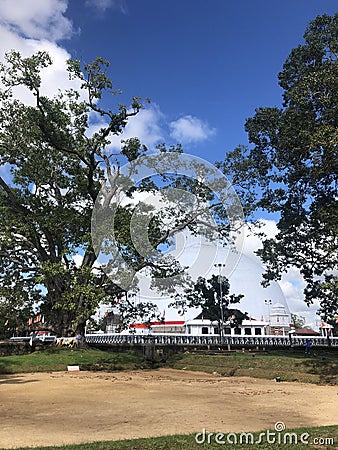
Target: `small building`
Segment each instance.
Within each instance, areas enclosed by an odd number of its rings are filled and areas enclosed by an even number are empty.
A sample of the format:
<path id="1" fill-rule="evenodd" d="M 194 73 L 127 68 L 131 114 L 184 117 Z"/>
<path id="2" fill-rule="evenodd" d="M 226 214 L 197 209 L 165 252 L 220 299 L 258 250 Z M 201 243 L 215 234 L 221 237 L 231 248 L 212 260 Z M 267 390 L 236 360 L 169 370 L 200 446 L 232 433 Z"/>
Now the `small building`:
<path id="1" fill-rule="evenodd" d="M 149 333 L 154 334 L 174 334 L 179 335 L 185 333 L 185 321 L 168 321 L 162 320 L 160 321 L 152 322 L 149 324 L 140 323 L 136 324 L 130 324 L 130 332 L 133 332 L 139 334 Z"/>
<path id="2" fill-rule="evenodd" d="M 219 335 L 219 330 L 218 323 L 217 321 L 213 321 L 209 319 L 200 318 L 196 318 L 186 322 L 185 327 L 186 325 L 186 334 L 195 336 L 204 335 Z"/>
<path id="3" fill-rule="evenodd" d="M 266 333 L 266 328 L 268 323 L 264 321 L 258 321 L 254 319 L 243 319 L 242 322 L 235 325 L 228 320 L 225 324 L 224 331 L 224 335 L 235 336 L 264 336 Z M 197 318 L 192 320 L 191 320 L 186 323 L 187 331 L 187 335 L 219 335 L 219 325 L 218 321 L 213 321 L 209 319 L 201 319 Z"/>
<path id="4" fill-rule="evenodd" d="M 334 327 L 331 325 L 324 322 L 322 322 L 320 329 L 320 335 L 324 337 L 333 337 L 334 331 Z"/>
<path id="5" fill-rule="evenodd" d="M 269 316 L 269 326 L 266 334 L 275 335 L 286 335 L 291 329 L 291 318 L 290 314 L 286 310 L 284 305 L 280 303 L 275 303 L 272 307 Z"/>

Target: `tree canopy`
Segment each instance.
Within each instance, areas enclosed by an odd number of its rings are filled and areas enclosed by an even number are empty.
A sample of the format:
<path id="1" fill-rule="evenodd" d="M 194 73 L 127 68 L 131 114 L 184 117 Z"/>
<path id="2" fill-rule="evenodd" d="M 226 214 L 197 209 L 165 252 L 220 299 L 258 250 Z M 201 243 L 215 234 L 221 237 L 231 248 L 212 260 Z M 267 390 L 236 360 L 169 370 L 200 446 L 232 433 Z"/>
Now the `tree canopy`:
<path id="1" fill-rule="evenodd" d="M 230 294 L 230 284 L 228 279 L 222 275 L 213 275 L 207 280 L 203 277 L 199 277 L 193 285 L 185 290 L 182 296 L 182 293 L 174 304 L 183 311 L 192 307 L 200 307 L 202 311 L 199 317 L 218 322 L 220 328 L 223 328 L 225 323 L 230 317 L 235 316 L 235 320 L 231 322 L 235 324 L 240 323 L 246 315 L 237 310 L 231 309 L 229 306 L 241 302 L 239 301 L 245 296 L 242 294 Z"/>
<path id="2" fill-rule="evenodd" d="M 338 89 L 338 14 L 332 17 L 327 15 L 319 16 L 309 24 L 304 35 L 304 43 L 292 50 L 279 74 L 279 84 L 283 91 L 283 107 L 259 107 L 253 116 L 246 121 L 245 127 L 253 148 L 240 147 L 229 153 L 224 162 L 218 164 L 227 173 L 232 172 L 235 178 L 242 178 L 244 186 L 250 190 L 255 206 L 272 213 L 279 213 L 278 233 L 273 239 L 265 239 L 263 249 L 258 252 L 267 266 L 265 282 L 280 278 L 282 273 L 292 266 L 298 268 L 306 283 L 305 300 L 309 304 L 316 300 L 320 302 L 322 314 L 327 318 L 333 317 L 338 311 L 338 284 L 337 271 L 338 251 Z"/>
<path id="3" fill-rule="evenodd" d="M 172 293 L 173 285 L 188 282 L 184 268 L 161 250 L 170 246 L 177 233 L 185 229 L 192 233 L 229 240 L 242 223 L 241 219 L 260 209 L 279 214 L 278 233 L 273 239 L 265 239 L 260 255 L 267 266 L 265 283 L 278 278 L 290 267 L 298 267 L 306 282 L 305 299 L 309 303 L 319 299 L 323 313 L 328 319 L 338 312 L 337 250 L 338 246 L 337 180 L 338 168 L 337 142 L 338 50 L 338 14 L 332 17 L 323 15 L 310 22 L 304 36 L 304 43 L 292 50 L 279 76 L 279 83 L 283 91 L 283 107 L 259 108 L 245 125 L 252 148 L 235 148 L 218 166 L 233 184 L 225 182 L 215 168 L 196 159 L 186 158 L 180 145 L 168 148 L 163 144 L 149 151 L 137 137 L 122 141 L 118 149 L 111 144 L 112 137 L 121 136 L 129 120 L 144 108 L 140 97 L 133 97 L 127 105 L 118 103 L 120 91 L 114 88 L 108 73 L 109 64 L 101 58 L 84 65 L 78 60 L 68 60 L 69 77 L 80 87 L 56 93 L 54 97 L 45 96 L 41 87 L 41 72 L 52 63 L 49 55 L 43 51 L 24 59 L 18 52 L 10 52 L 0 67 L 1 86 L 0 95 L 0 292 L 0 306 L 5 322 L 22 324 L 35 307 L 58 334 L 83 331 L 86 321 L 95 311 L 99 303 L 117 299 L 121 315 L 126 322 L 155 318 L 159 312 L 151 301 L 134 306 L 126 292 L 135 288 L 138 274 L 145 270 L 156 288 Z M 18 86 L 29 91 L 32 97 L 31 105 L 24 103 L 13 94 Z M 241 196 L 241 205 L 233 188 Z M 144 200 L 151 194 L 153 201 Z"/>
<path id="4" fill-rule="evenodd" d="M 206 234 L 218 233 L 226 237 L 235 221 L 231 224 L 226 215 L 220 197 L 226 198 L 225 191 L 230 192 L 228 184 L 217 188 L 218 200 L 213 193 L 213 183 L 220 184 L 217 174 L 195 160 L 185 160 L 180 145 L 168 148 L 163 144 L 151 152 L 135 137 L 122 142 L 118 150 L 111 146 L 111 136 L 120 136 L 131 117 L 137 115 L 143 107 L 140 98 L 134 97 L 128 106 L 116 102 L 120 91 L 116 90 L 107 74 L 109 64 L 101 58 L 83 66 L 79 60 L 68 60 L 69 77 L 81 87 L 57 92 L 53 98 L 45 96 L 41 87 L 41 71 L 52 63 L 49 55 L 43 51 L 24 59 L 17 51 L 6 54 L 6 61 L 0 68 L 2 88 L 0 92 L 0 226 L 0 297 L 4 297 L 1 307 L 6 309 L 5 316 L 14 320 L 15 311 L 30 311 L 36 307 L 57 334 L 83 331 L 86 321 L 95 311 L 99 303 L 117 300 L 124 321 L 150 319 L 157 315 L 156 307 L 151 301 L 134 306 L 125 292 L 135 287 L 137 273 L 146 269 L 155 283 L 163 289 L 171 289 L 171 281 L 165 282 L 167 276 L 175 276 L 175 282 L 184 280 L 184 270 L 176 262 L 162 254 L 161 245 L 169 245 L 176 232 L 188 228 L 193 233 L 204 228 Z M 12 94 L 18 85 L 32 93 L 32 104 L 25 104 Z M 153 193 L 162 207 L 156 207 L 148 202 L 134 200 L 144 192 Z M 232 219 L 242 216 L 241 207 L 232 206 Z M 92 225 L 96 229 L 92 240 L 91 234 Z M 210 228 L 210 213 L 214 218 Z"/>

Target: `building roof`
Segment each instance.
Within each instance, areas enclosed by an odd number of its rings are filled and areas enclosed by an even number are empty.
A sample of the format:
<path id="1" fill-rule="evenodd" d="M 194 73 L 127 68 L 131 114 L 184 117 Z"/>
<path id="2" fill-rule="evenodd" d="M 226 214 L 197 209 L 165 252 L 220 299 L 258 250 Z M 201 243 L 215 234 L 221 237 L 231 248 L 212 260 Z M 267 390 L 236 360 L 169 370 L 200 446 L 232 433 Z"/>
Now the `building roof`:
<path id="1" fill-rule="evenodd" d="M 310 328 L 303 328 L 295 330 L 294 334 L 301 336 L 320 336 L 320 333 L 319 333 L 314 330 Z"/>
<path id="2" fill-rule="evenodd" d="M 243 320 L 242 322 L 242 326 L 253 326 L 257 327 L 258 326 L 263 327 L 268 325 L 268 322 L 264 321 L 260 321 L 252 319 L 250 321 L 250 319 L 248 320 Z"/>
<path id="3" fill-rule="evenodd" d="M 281 308 L 285 309 L 285 307 L 282 303 L 278 302 L 274 304 L 273 303 L 272 309 L 275 308 Z"/>
<path id="4" fill-rule="evenodd" d="M 189 326 L 204 326 L 217 325 L 216 322 L 212 321 L 209 319 L 194 319 L 187 321 L 186 325 L 187 324 Z"/>

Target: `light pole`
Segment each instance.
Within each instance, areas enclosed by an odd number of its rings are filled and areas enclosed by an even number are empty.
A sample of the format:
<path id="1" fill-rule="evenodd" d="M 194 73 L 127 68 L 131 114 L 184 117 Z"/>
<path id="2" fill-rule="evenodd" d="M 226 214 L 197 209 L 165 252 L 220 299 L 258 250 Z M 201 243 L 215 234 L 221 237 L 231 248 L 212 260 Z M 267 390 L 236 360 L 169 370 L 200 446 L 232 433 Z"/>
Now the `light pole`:
<path id="1" fill-rule="evenodd" d="M 218 268 L 219 274 L 219 278 L 220 298 L 220 317 L 221 321 L 220 326 L 220 335 L 221 343 L 223 343 L 223 329 L 224 323 L 223 304 L 223 294 L 222 289 L 221 272 L 223 267 L 224 269 L 225 265 L 226 264 L 221 263 L 217 263 L 213 265 Z"/>
<path id="2" fill-rule="evenodd" d="M 271 333 L 271 329 L 270 312 L 270 307 L 272 304 L 272 300 L 265 300 L 264 302 L 266 306 L 267 304 L 268 310 L 268 319 L 269 329 L 269 333 Z"/>

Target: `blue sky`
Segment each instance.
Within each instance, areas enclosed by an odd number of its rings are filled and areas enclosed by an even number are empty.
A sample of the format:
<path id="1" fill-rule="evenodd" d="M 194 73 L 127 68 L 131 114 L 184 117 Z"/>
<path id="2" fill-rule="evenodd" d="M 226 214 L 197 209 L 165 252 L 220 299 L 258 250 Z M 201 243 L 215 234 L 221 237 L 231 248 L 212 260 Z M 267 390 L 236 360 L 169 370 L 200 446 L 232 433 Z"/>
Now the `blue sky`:
<path id="1" fill-rule="evenodd" d="M 277 75 L 290 51 L 301 42 L 307 24 L 319 14 L 334 14 L 337 9 L 337 0 L 213 0 L 209 2 L 202 0 L 53 0 L 17 0 L 15 10 L 11 0 L 0 0 L 1 55 L 12 48 L 20 50 L 25 56 L 41 48 L 48 50 L 55 62 L 54 70 L 45 80 L 47 93 L 54 94 L 57 86 L 62 88 L 67 85 L 64 64 L 66 58 L 78 58 L 88 62 L 101 55 L 112 63 L 109 72 L 116 88 L 124 90 L 119 102 L 127 104 L 132 96 L 150 97 L 153 105 L 129 127 L 128 135 L 138 134 L 150 148 L 160 142 L 182 142 L 186 152 L 202 157 L 211 162 L 222 159 L 225 153 L 239 144 L 247 144 L 247 136 L 244 130 L 245 119 L 253 115 L 255 108 L 262 106 L 280 106 L 282 92 L 278 85 Z"/>
<path id="2" fill-rule="evenodd" d="M 82 0 L 70 0 L 66 16 L 72 20 L 75 33 L 71 39 L 61 42 L 72 56 L 89 61 L 99 54 L 111 62 L 110 72 L 116 87 L 122 88 L 126 101 L 132 94 L 151 98 L 163 115 L 160 121 L 166 142 L 172 142 L 170 123 L 186 117 L 197 119 L 202 122 L 186 121 L 185 125 L 205 125 L 205 133 L 193 141 L 185 138 L 183 132 L 178 133 L 187 151 L 205 158 L 212 162 L 223 157 L 225 152 L 239 144 L 247 144 L 247 138 L 244 128 L 245 119 L 253 115 L 255 108 L 261 106 L 279 106 L 281 102 L 281 91 L 277 82 L 277 75 L 291 49 L 301 43 L 306 25 L 319 14 L 335 14 L 338 2 L 327 0 L 288 0 L 284 1 L 248 0 L 215 0 L 208 2 L 203 0 L 163 1 L 150 0 L 100 1 L 87 1 L 85 8 Z M 181 119 L 181 130 L 184 123 Z"/>
<path id="3" fill-rule="evenodd" d="M 280 106 L 282 92 L 278 85 L 277 75 L 291 50 L 302 42 L 302 36 L 309 21 L 321 14 L 333 15 L 337 10 L 336 0 L 200 0 L 16 0 L 14 9 L 12 0 L 0 0 L 0 62 L 5 52 L 15 48 L 27 57 L 38 50 L 48 50 L 55 64 L 44 72 L 43 93 L 54 96 L 57 88 L 63 89 L 70 86 L 65 70 L 66 58 L 76 58 L 89 62 L 97 56 L 105 57 L 111 64 L 109 72 L 116 89 L 120 88 L 124 91 L 119 101 L 128 104 L 132 96 L 150 97 L 153 104 L 139 114 L 126 128 L 126 137 L 137 136 L 151 149 L 160 142 L 174 143 L 181 142 L 186 152 L 203 158 L 212 163 L 223 158 L 225 153 L 240 144 L 248 144 L 244 128 L 245 119 L 253 115 L 255 108 L 262 106 Z M 303 302 L 303 281 L 296 269 L 291 268 L 280 283 L 291 310 L 312 318 L 315 306 L 309 314 Z M 247 254 L 256 249 L 260 242 L 255 238 L 246 240 Z M 276 224 L 271 220 L 265 225 L 270 237 L 276 232 Z M 18 90 L 16 94 L 24 101 L 31 101 L 26 92 Z M 0 167 L 0 174 L 8 177 L 8 167 Z M 119 147 L 121 137 L 116 137 L 111 145 Z"/>

